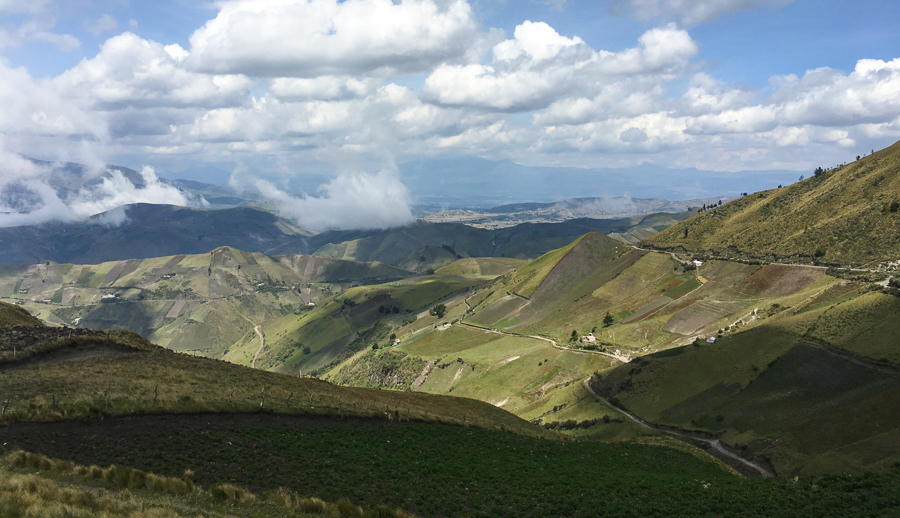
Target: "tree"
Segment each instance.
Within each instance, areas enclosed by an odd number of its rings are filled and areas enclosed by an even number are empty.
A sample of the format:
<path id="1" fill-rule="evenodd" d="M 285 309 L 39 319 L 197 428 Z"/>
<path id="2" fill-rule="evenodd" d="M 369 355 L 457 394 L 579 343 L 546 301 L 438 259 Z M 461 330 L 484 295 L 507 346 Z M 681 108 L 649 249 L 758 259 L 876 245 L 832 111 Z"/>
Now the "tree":
<path id="1" fill-rule="evenodd" d="M 814 172 L 814 176 L 817 177 L 821 177 L 824 173 L 825 172 L 823 168 L 819 167 L 817 167 Z"/>
<path id="2" fill-rule="evenodd" d="M 802 182 L 805 178 L 804 175 L 801 174 L 798 180 L 798 182 Z"/>
<path id="3" fill-rule="evenodd" d="M 683 230 L 683 236 L 686 238 L 688 235 L 688 229 L 686 226 Z"/>
<path id="4" fill-rule="evenodd" d="M 570 341 L 570 342 L 574 342 L 578 340 L 579 339 L 579 335 L 577 331 L 578 330 L 573 330 L 571 334 Z"/>
<path id="5" fill-rule="evenodd" d="M 610 327 L 614 322 L 614 317 L 611 316 L 609 312 L 607 312 L 603 320 L 603 323 L 604 327 Z"/>
<path id="6" fill-rule="evenodd" d="M 889 208 L 890 213 L 895 213 L 899 211 L 900 209 L 900 201 L 894 200 L 891 204 Z"/>
<path id="7" fill-rule="evenodd" d="M 446 306 L 443 304 L 438 304 L 429 310 L 429 314 L 437 317 L 442 319 L 446 312 Z"/>

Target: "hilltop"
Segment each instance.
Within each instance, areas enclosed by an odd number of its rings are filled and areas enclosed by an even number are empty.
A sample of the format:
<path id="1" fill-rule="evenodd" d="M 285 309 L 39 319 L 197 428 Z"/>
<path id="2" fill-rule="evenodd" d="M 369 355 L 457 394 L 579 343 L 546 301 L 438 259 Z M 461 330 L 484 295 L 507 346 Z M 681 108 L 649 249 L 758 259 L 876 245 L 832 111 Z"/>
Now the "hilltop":
<path id="1" fill-rule="evenodd" d="M 894 145 L 848 164 L 825 170 L 792 185 L 749 195 L 702 213 L 645 240 L 646 246 L 662 250 L 683 252 L 697 256 L 788 262 L 815 263 L 863 268 L 880 268 L 900 258 L 900 143 Z"/>
<path id="2" fill-rule="evenodd" d="M 44 326 L 41 321 L 33 316 L 26 310 L 16 305 L 10 304 L 0 301 L 0 327 L 17 326 Z"/>

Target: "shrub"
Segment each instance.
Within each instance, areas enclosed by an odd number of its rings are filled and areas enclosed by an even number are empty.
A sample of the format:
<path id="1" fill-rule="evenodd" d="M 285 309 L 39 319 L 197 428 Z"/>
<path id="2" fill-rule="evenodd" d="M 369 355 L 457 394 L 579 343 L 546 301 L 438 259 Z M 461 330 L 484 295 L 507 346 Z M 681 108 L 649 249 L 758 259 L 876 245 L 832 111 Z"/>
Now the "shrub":
<path id="1" fill-rule="evenodd" d="M 146 488 L 147 474 L 140 470 L 133 469 L 130 474 L 127 486 L 128 489 L 136 490 Z"/>
<path id="2" fill-rule="evenodd" d="M 132 468 L 128 467 L 113 465 L 110 465 L 103 473 L 103 478 L 109 482 L 123 488 L 127 487 L 130 480 Z"/>
<path id="3" fill-rule="evenodd" d="M 397 514 L 394 510 L 387 506 L 383 505 L 378 505 L 371 510 L 369 514 L 369 518 L 397 518 Z"/>
<path id="4" fill-rule="evenodd" d="M 295 498 L 291 491 L 283 487 L 281 487 L 276 490 L 267 494 L 267 500 L 279 506 L 289 509 L 293 509 L 296 505 Z"/>
<path id="5" fill-rule="evenodd" d="M 298 510 L 305 513 L 316 514 L 321 514 L 325 512 L 327 505 L 325 502 L 317 498 L 307 498 L 305 499 L 298 500 L 297 505 Z"/>
<path id="6" fill-rule="evenodd" d="M 215 485 L 210 487 L 210 492 L 213 497 L 230 502 L 245 502 L 252 501 L 256 499 L 255 495 L 249 491 L 240 487 L 226 483 Z"/>
<path id="7" fill-rule="evenodd" d="M 363 518 L 364 514 L 362 509 L 351 502 L 346 498 L 342 498 L 334 504 L 335 518 Z"/>
<path id="8" fill-rule="evenodd" d="M 154 493 L 161 493 L 166 491 L 166 479 L 151 473 L 146 475 L 146 488 L 150 491 Z"/>

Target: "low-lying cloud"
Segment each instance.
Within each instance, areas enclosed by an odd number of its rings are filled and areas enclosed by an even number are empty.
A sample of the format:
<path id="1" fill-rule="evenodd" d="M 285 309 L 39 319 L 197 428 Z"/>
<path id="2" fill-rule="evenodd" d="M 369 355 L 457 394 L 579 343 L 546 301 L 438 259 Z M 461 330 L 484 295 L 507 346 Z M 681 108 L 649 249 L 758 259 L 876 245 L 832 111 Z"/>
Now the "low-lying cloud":
<path id="1" fill-rule="evenodd" d="M 410 194 L 394 170 L 387 169 L 374 173 L 355 172 L 342 174 L 320 188 L 321 196 L 294 196 L 281 190 L 267 180 L 251 179 L 249 183 L 267 199 L 275 203 L 280 216 L 293 220 L 304 229 L 316 232 L 335 229 L 376 229 L 403 226 L 414 221 L 410 206 Z M 233 177 L 232 186 L 237 183 Z"/>
<path id="2" fill-rule="evenodd" d="M 161 181 L 151 167 L 144 167 L 140 173 L 143 183 L 142 187 L 135 185 L 119 170 L 108 169 L 104 171 L 87 172 L 84 179 L 97 180 L 71 188 L 66 183 L 82 179 L 56 165 L 37 163 L 13 153 L 0 151 L 3 164 L 0 176 L 0 227 L 9 227 L 42 224 L 54 221 L 71 223 L 85 220 L 97 214 L 107 213 L 93 221 L 108 226 L 115 226 L 125 222 L 127 218 L 123 206 L 139 203 L 166 204 L 185 206 L 203 206 L 209 203 L 201 197 L 195 197 Z"/>

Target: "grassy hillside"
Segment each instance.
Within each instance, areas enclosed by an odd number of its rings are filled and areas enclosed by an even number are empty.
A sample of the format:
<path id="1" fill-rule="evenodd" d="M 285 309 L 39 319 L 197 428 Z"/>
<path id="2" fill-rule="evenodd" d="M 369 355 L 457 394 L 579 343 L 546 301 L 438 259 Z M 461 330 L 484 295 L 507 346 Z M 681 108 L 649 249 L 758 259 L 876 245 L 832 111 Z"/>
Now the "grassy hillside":
<path id="1" fill-rule="evenodd" d="M 451 297 L 460 305 L 470 287 L 483 283 L 485 279 L 450 275 L 432 275 L 405 279 L 385 284 L 357 287 L 319 301 L 316 307 L 298 314 L 291 313 L 263 324 L 260 329 L 264 337 L 263 348 L 257 334 L 251 330 L 230 346 L 223 358 L 238 364 L 251 365 L 256 357 L 255 367 L 290 373 L 311 373 L 323 374 L 342 361 L 376 343 L 386 343 L 392 331 L 412 322 L 428 320 L 428 308 Z"/>
<path id="2" fill-rule="evenodd" d="M 557 436 L 490 405 L 470 399 L 409 392 L 340 387 L 320 381 L 274 374 L 171 352 L 133 338 L 132 347 L 113 337 L 106 345 L 119 344 L 118 355 L 86 357 L 87 347 L 60 348 L 0 368 L 15 371 L 15 376 L 0 376 L 0 393 L 17 395 L 4 403 L 0 439 L 7 450 L 21 449 L 52 457 L 14 452 L 0 462 L 0 506 L 6 516 L 96 516 L 165 517 L 190 516 L 406 516 L 395 507 L 424 516 L 508 516 L 535 517 L 621 515 L 678 516 L 695 514 L 820 516 L 830 514 L 880 515 L 896 513 L 900 474 L 895 467 L 879 475 L 804 478 L 800 480 L 739 478 L 699 450 L 664 437 L 615 442 L 546 440 Z"/>
<path id="3" fill-rule="evenodd" d="M 507 258 L 463 258 L 437 270 L 436 273 L 443 275 L 454 275 L 466 277 L 475 277 L 491 279 L 509 272 L 524 265 L 526 261 L 517 259 Z"/>
<path id="4" fill-rule="evenodd" d="M 900 459 L 900 447 L 895 439 L 900 430 L 900 374 L 896 336 L 899 331 L 896 315 L 900 307 L 897 297 L 870 293 L 817 308 L 815 303 L 791 308 L 777 308 L 760 324 L 742 332 L 722 337 L 714 344 L 689 345 L 642 357 L 594 379 L 595 386 L 645 419 L 684 428 L 708 431 L 744 448 L 748 454 L 768 457 L 780 474 L 837 473 L 884 469 Z"/>
<path id="5" fill-rule="evenodd" d="M 43 324 L 40 320 L 31 315 L 28 311 L 16 305 L 0 302 L 0 327 L 17 326 L 23 325 L 30 326 L 42 326 Z"/>
<path id="6" fill-rule="evenodd" d="M 644 243 L 654 248 L 727 258 L 741 258 L 829 264 L 869 268 L 875 268 L 900 259 L 900 142 L 852 163 L 823 171 L 802 181 L 786 187 L 752 194 L 703 213 L 647 239 Z"/>
<path id="7" fill-rule="evenodd" d="M 307 311 L 309 303 L 356 285 L 404 278 L 412 273 L 379 263 L 359 263 L 305 255 L 268 256 L 221 246 L 210 253 L 115 261 L 94 265 L 76 265 L 47 262 L 33 265 L 0 265 L 0 297 L 19 302 L 48 323 L 100 329 L 117 328 L 135 331 L 161 345 L 177 350 L 198 352 L 213 357 L 220 357 L 228 347 L 263 322 L 286 315 Z"/>

